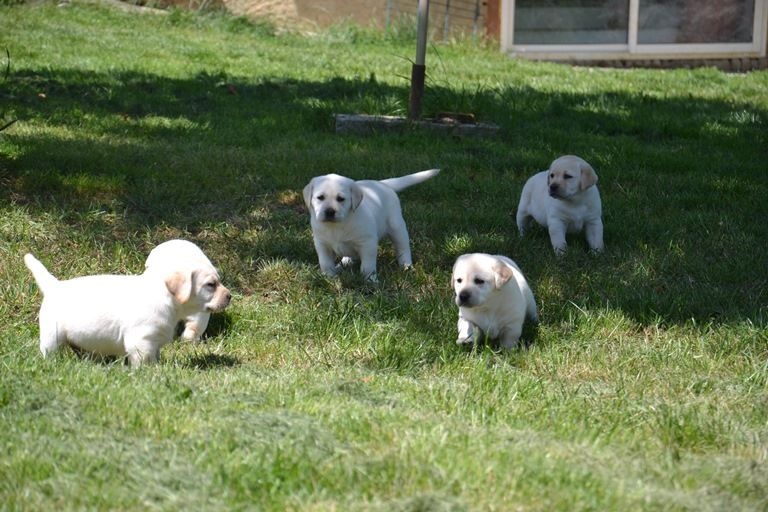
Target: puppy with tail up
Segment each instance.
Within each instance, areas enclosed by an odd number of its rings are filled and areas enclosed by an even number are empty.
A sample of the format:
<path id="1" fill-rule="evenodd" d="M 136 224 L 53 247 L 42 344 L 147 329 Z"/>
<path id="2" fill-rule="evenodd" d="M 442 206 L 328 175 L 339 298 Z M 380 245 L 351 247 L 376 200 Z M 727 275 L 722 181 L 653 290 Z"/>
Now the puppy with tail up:
<path id="1" fill-rule="evenodd" d="M 407 268 L 413 264 L 408 233 L 397 192 L 432 178 L 439 173 L 440 169 L 432 169 L 400 177 L 381 180 L 365 180 L 357 181 L 335 174 L 331 174 L 315 177 L 303 188 L 303 196 L 309 211 L 314 244 L 322 272 L 331 276 L 336 275 L 340 269 L 335 260 L 340 257 L 342 266 L 349 265 L 352 260 L 360 260 L 360 272 L 368 280 L 376 282 L 378 242 L 385 236 L 392 240 L 399 264 Z"/>
<path id="2" fill-rule="evenodd" d="M 43 296 L 39 316 L 41 353 L 45 357 L 66 345 L 100 356 L 126 356 L 132 366 L 157 361 L 161 347 L 172 340 L 177 322 L 191 315 L 204 311 L 212 312 L 224 309 L 230 302 L 231 294 L 218 280 L 218 276 L 206 270 L 175 271 L 167 269 L 146 272 L 140 275 L 98 275 L 78 277 L 68 280 L 58 280 L 32 254 L 25 254 L 24 262 L 34 277 Z"/>

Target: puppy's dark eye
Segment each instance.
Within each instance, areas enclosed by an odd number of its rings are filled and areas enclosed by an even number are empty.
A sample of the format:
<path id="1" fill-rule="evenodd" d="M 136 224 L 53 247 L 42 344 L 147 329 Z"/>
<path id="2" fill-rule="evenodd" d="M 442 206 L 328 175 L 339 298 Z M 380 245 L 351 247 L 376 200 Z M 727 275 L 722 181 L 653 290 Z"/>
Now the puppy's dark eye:
<path id="1" fill-rule="evenodd" d="M 476 285 L 481 285 L 485 284 L 485 280 L 484 280 L 481 278 L 476 278 L 475 277 L 474 282 Z"/>
<path id="2" fill-rule="evenodd" d="M 337 201 L 340 202 L 340 203 L 345 201 L 345 198 L 342 196 L 337 196 Z"/>
<path id="3" fill-rule="evenodd" d="M 459 278 L 457 279 L 456 280 L 457 283 L 462 283 L 463 281 L 463 279 L 461 278 Z"/>
<path id="4" fill-rule="evenodd" d="M 555 177 L 554 173 L 551 173 L 550 175 L 550 179 L 554 179 Z"/>
<path id="5" fill-rule="evenodd" d="M 325 200 L 325 196 L 324 195 L 321 195 L 317 196 L 317 199 L 321 201 L 324 201 Z"/>
<path id="6" fill-rule="evenodd" d="M 564 174 L 564 179 L 570 179 L 574 176 L 572 176 L 568 174 Z"/>
<path id="7" fill-rule="evenodd" d="M 217 283 L 215 282 L 205 283 L 205 287 L 211 289 L 211 290 L 215 290 L 217 287 Z"/>

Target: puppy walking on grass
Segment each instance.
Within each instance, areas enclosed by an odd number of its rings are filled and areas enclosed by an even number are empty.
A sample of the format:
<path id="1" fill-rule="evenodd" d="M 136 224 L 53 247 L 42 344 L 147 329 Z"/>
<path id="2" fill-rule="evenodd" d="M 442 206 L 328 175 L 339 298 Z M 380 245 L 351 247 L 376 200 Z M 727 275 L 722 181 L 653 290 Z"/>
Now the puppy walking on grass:
<path id="1" fill-rule="evenodd" d="M 459 309 L 457 344 L 477 343 L 484 335 L 491 339 L 497 339 L 503 348 L 508 350 L 516 347 L 522 333 L 523 324 L 526 319 L 534 323 L 538 322 L 537 308 L 533 294 L 524 276 L 514 261 L 505 256 L 479 253 L 461 255 L 456 261 L 452 270 L 451 285 L 455 293 L 455 302 Z"/>
<path id="2" fill-rule="evenodd" d="M 371 180 L 356 181 L 336 174 L 329 174 L 313 178 L 303 189 L 303 197 L 309 211 L 314 244 L 322 272 L 330 276 L 336 275 L 341 268 L 336 263 L 337 258 L 341 258 L 341 265 L 346 266 L 353 260 L 360 260 L 360 272 L 367 279 L 376 283 L 378 242 L 381 238 L 388 237 L 392 240 L 399 264 L 409 268 L 412 264 L 409 236 L 397 192 L 427 180 L 438 174 L 440 169 L 432 169 L 404 176 L 377 181 Z"/>
<path id="3" fill-rule="evenodd" d="M 80 277 L 61 281 L 56 278 L 31 254 L 25 254 L 24 262 L 33 275 L 43 295 L 39 316 L 41 354 L 46 357 L 64 345 L 100 356 L 126 356 L 132 366 L 156 361 L 163 346 L 171 341 L 178 322 L 197 313 L 223 310 L 229 303 L 231 298 L 229 290 L 221 285 L 216 275 L 205 269 L 173 271 L 167 268 L 146 271 L 140 275 L 97 275 Z"/>
<path id="4" fill-rule="evenodd" d="M 558 158 L 551 163 L 549 170 L 540 172 L 528 179 L 523 188 L 517 211 L 516 219 L 520 235 L 524 235 L 532 217 L 539 224 L 548 228 L 551 244 L 557 256 L 564 254 L 567 248 L 566 233 L 577 233 L 584 230 L 589 247 L 594 252 L 600 252 L 604 249 L 603 234 L 602 209 L 600 195 L 596 185 L 598 178 L 592 166 L 578 156 L 567 155 Z"/>

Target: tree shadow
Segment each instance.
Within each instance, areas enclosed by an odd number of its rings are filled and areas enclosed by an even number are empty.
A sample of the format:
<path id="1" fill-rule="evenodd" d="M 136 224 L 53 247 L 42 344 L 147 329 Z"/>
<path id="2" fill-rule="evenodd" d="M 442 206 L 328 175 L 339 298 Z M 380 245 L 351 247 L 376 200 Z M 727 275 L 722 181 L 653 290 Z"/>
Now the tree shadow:
<path id="1" fill-rule="evenodd" d="M 401 194 L 416 256 L 434 271 L 449 267 L 455 254 L 449 246 L 459 238 L 461 250 L 508 254 L 520 263 L 544 302 L 617 307 L 639 321 L 765 321 L 768 281 L 753 269 L 768 268 L 763 242 L 768 237 L 766 196 L 768 191 L 760 166 L 768 159 L 767 111 L 752 104 L 698 97 L 543 92 L 530 86 L 508 85 L 468 93 L 432 84 L 425 99 L 424 112 L 472 110 L 480 120 L 501 125 L 500 135 L 489 139 L 461 139 L 420 132 L 344 138 L 333 133 L 333 113 L 379 113 L 387 106 L 405 104 L 407 89 L 375 80 L 338 78 L 316 81 L 267 77 L 251 80 L 206 72 L 185 80 L 127 71 L 100 73 L 51 67 L 43 72 L 20 69 L 10 76 L 0 96 L 17 118 L 41 128 L 33 132 L 10 129 L 4 133 L 6 151 L 0 152 L 0 205 L 26 208 L 33 216 L 52 211 L 68 231 L 81 232 L 104 248 L 149 231 L 154 240 L 136 240 L 139 246 L 173 236 L 186 236 L 202 243 L 220 268 L 228 269 L 243 293 L 259 293 L 252 262 L 264 259 L 283 258 L 312 264 L 316 261 L 300 191 L 312 176 L 336 171 L 354 178 L 381 178 L 440 165 L 447 170 L 424 191 Z M 607 254 L 596 259 L 587 256 L 577 236 L 565 261 L 555 259 L 542 232 L 520 241 L 512 217 L 524 179 L 562 153 L 579 153 L 598 169 L 605 214 Z M 548 318 L 563 319 L 567 312 L 553 307 Z M 499 222 L 498 207 L 510 211 L 509 222 Z"/>

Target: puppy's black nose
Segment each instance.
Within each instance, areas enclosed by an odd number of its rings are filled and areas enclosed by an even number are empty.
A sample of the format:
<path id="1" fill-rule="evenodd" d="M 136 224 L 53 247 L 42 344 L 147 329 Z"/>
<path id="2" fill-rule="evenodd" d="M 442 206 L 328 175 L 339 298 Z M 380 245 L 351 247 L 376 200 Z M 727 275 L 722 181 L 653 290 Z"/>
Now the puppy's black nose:
<path id="1" fill-rule="evenodd" d="M 550 192 L 557 192 L 558 188 L 559 188 L 558 184 L 551 184 L 549 187 Z"/>
<path id="2" fill-rule="evenodd" d="M 471 292 L 464 290 L 459 293 L 458 297 L 461 304 L 464 304 L 468 302 L 471 296 Z"/>
<path id="3" fill-rule="evenodd" d="M 327 208 L 323 213 L 324 213 L 324 218 L 327 220 L 331 220 L 335 218 L 336 211 L 335 210 L 331 208 Z"/>

